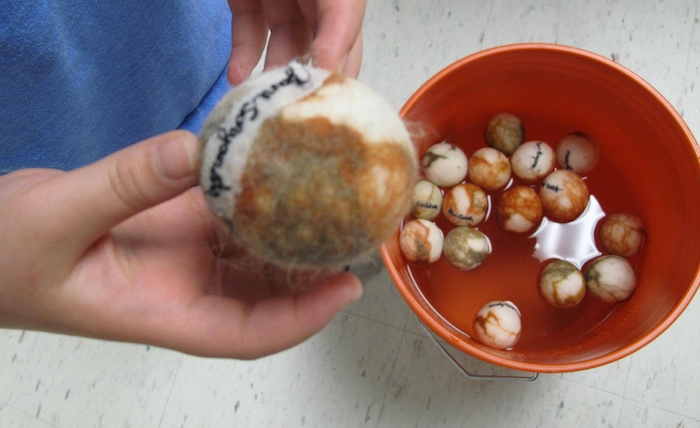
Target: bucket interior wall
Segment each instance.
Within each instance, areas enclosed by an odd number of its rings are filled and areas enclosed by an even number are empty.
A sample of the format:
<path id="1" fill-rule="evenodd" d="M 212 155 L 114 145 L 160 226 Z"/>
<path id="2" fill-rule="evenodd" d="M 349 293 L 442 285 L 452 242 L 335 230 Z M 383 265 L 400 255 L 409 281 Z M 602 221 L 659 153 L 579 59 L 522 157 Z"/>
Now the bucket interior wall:
<path id="1" fill-rule="evenodd" d="M 555 124 L 558 129 L 578 130 L 594 136 L 601 149 L 601 159 L 596 169 L 615 170 L 620 182 L 596 182 L 595 174 L 591 174 L 589 187 L 617 186 L 625 192 L 618 202 L 608 202 L 607 210 L 631 210 L 643 220 L 648 236 L 643 251 L 634 261 L 639 283 L 632 298 L 617 304 L 604 321 L 594 326 L 581 324 L 581 333 L 573 343 L 553 343 L 543 340 L 505 351 L 492 350 L 472 339 L 467 328 L 457 328 L 439 314 L 421 291 L 400 253 L 396 235 L 383 248 L 385 261 L 406 300 L 425 324 L 453 345 L 478 358 L 516 369 L 544 372 L 570 371 L 597 366 L 619 359 L 649 342 L 675 320 L 698 288 L 700 259 L 700 228 L 697 223 L 700 210 L 700 170 L 697 147 L 690 132 L 672 107 L 646 83 L 630 72 L 598 56 L 571 49 L 533 45 L 524 49 L 507 49 L 474 55 L 445 69 L 415 93 L 401 111 L 405 121 L 420 132 L 415 133 L 419 151 L 467 127 L 482 127 L 494 113 L 504 111 L 518 114 L 528 130 L 528 123 Z M 456 142 L 469 155 L 486 143 L 473 140 Z"/>

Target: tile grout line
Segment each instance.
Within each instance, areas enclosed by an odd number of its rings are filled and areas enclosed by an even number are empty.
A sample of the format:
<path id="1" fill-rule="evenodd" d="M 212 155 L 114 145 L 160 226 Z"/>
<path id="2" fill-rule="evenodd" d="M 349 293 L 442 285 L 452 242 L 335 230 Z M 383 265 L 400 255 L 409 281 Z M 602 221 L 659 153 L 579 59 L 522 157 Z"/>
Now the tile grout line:
<path id="1" fill-rule="evenodd" d="M 379 428 L 383 425 L 380 425 L 386 402 L 386 399 L 389 393 L 393 379 L 394 379 L 396 366 L 399 358 L 401 354 L 401 350 L 403 346 L 403 342 L 406 335 L 406 325 L 410 314 L 407 314 L 405 319 L 403 328 L 390 326 L 401 330 L 401 334 L 399 338 L 398 345 L 396 352 L 389 375 L 387 381 L 378 414 L 376 423 L 373 428 Z"/>
<path id="2" fill-rule="evenodd" d="M 562 381 L 578 385 L 599 391 L 604 393 L 613 395 L 619 397 L 623 399 L 626 398 L 624 393 L 618 393 L 602 389 L 592 385 L 573 379 L 568 378 L 563 376 L 567 372 L 563 373 L 542 373 L 542 375 L 556 375 Z M 626 385 L 627 381 L 625 381 L 625 389 Z"/>
<path id="3" fill-rule="evenodd" d="M 184 354 L 180 353 L 177 366 L 175 370 L 173 375 L 173 379 L 170 387 L 168 393 L 158 424 L 158 428 L 162 427 L 163 422 L 165 418 L 169 405 L 170 399 L 176 383 L 177 378 L 179 374 L 179 371 L 182 365 L 183 357 L 184 359 Z"/>
<path id="4" fill-rule="evenodd" d="M 404 327 L 398 326 L 381 321 L 362 315 L 351 312 L 347 312 L 343 311 L 346 315 L 350 315 L 364 320 L 376 323 L 383 326 L 403 331 L 406 329 Z"/>
<path id="5" fill-rule="evenodd" d="M 625 380 L 624 387 L 622 394 L 622 404 L 618 415 L 617 426 L 619 426 L 622 419 L 622 417 L 625 401 L 628 400 L 627 393 L 628 393 L 630 376 L 631 376 L 632 368 L 635 362 L 635 355 L 632 355 L 628 358 L 630 359 L 630 363 L 628 367 Z"/>
<path id="6" fill-rule="evenodd" d="M 647 408 L 653 408 L 664 412 L 673 414 L 692 421 L 700 422 L 700 420 L 690 415 L 682 413 L 660 406 L 649 403 L 636 399 L 627 396 L 629 379 L 632 369 L 632 365 L 631 363 L 626 374 L 625 387 L 621 394 L 605 390 L 599 388 L 576 380 L 563 377 L 559 377 L 563 381 L 575 384 L 598 391 L 613 395 L 621 398 L 623 406 L 625 401 L 633 402 L 641 405 Z M 621 407 L 616 426 L 620 426 L 623 408 Z"/>
<path id="7" fill-rule="evenodd" d="M 665 413 L 668 413 L 679 416 L 685 419 L 696 422 L 700 423 L 700 419 L 696 419 L 695 417 L 682 413 L 662 407 L 631 398 L 623 397 L 623 404 L 625 400 L 626 401 L 633 402 L 641 405 L 646 408 L 651 408 L 659 410 Z"/>
<path id="8" fill-rule="evenodd" d="M 35 415 L 29 413 L 11 405 L 7 402 L 2 402 L 0 405 L 0 411 L 5 407 L 17 412 L 18 412 L 31 418 L 34 420 L 38 421 L 43 424 L 50 428 L 60 428 L 50 422 L 40 418 Z"/>

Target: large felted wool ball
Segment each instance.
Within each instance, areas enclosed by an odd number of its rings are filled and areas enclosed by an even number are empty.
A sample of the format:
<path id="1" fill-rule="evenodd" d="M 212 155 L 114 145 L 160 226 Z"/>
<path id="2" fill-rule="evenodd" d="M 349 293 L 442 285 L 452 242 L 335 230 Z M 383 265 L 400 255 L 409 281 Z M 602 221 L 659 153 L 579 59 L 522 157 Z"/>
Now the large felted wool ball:
<path id="1" fill-rule="evenodd" d="M 234 238 L 254 253 L 269 261 L 282 265 L 303 268 L 328 268 L 350 263 L 376 248 L 396 230 L 402 218 L 410 211 L 414 186 L 418 175 L 416 154 L 408 132 L 396 111 L 376 92 L 356 80 L 320 69 L 293 62 L 284 67 L 265 72 L 234 89 L 221 100 L 207 120 L 199 137 L 202 148 L 201 185 L 210 208 L 229 228 Z"/>

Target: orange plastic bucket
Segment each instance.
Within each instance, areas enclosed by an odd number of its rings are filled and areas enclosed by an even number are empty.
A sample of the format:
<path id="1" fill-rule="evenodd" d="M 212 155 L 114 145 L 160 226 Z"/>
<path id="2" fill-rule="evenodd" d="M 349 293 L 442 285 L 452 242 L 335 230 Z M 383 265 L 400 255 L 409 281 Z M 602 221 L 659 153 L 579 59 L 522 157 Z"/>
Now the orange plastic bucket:
<path id="1" fill-rule="evenodd" d="M 452 64 L 425 83 L 403 106 L 401 113 L 406 122 L 414 126 L 420 153 L 432 144 L 446 140 L 461 147 L 468 156 L 485 145 L 482 132 L 489 117 L 501 111 L 519 115 L 525 126 L 525 140 L 543 140 L 555 146 L 558 140 L 571 131 L 582 131 L 592 136 L 601 148 L 599 165 L 585 179 L 603 213 L 630 212 L 643 219 L 648 238 L 640 254 L 631 259 L 639 282 L 631 299 L 608 305 L 588 295 L 576 308 L 560 309 L 549 306 L 538 293 L 537 278 L 549 253 L 542 256 L 542 243 L 535 237 L 516 237 L 499 230 L 492 218 L 479 227 L 491 238 L 493 251 L 484 264 L 473 271 L 462 272 L 450 267 L 443 258 L 433 265 L 421 266 L 406 262 L 399 249 L 397 232 L 382 248 L 383 259 L 400 293 L 422 322 L 433 332 L 456 348 L 483 361 L 508 368 L 539 373 L 566 372 L 597 367 L 625 357 L 652 341 L 674 322 L 689 303 L 700 285 L 700 166 L 698 145 L 679 114 L 652 86 L 627 69 L 603 57 L 576 48 L 545 44 L 515 44 L 482 51 Z M 474 316 L 481 306 L 492 300 L 511 300 L 521 310 L 523 331 L 519 342 L 510 350 L 495 350 L 472 339 Z M 558 240 L 573 248 L 596 239 L 591 233 L 560 230 Z M 452 227 L 442 219 L 437 221 L 445 232 Z"/>

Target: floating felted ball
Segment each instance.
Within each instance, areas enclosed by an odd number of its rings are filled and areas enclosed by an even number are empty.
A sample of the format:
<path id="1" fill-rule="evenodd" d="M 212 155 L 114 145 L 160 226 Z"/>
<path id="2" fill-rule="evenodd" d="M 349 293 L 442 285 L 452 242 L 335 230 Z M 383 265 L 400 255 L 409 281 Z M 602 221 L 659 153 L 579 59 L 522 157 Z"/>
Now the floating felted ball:
<path id="1" fill-rule="evenodd" d="M 355 80 L 338 74 L 293 62 L 284 67 L 265 72 L 234 89 L 221 100 L 207 120 L 199 137 L 202 148 L 201 183 L 210 209 L 229 226 L 232 235 L 249 250 L 267 260 L 281 265 L 304 268 L 327 268 L 349 263 L 374 249 L 392 234 L 411 207 L 413 191 L 418 175 L 416 154 L 408 132 L 396 111 L 377 93 Z"/>

